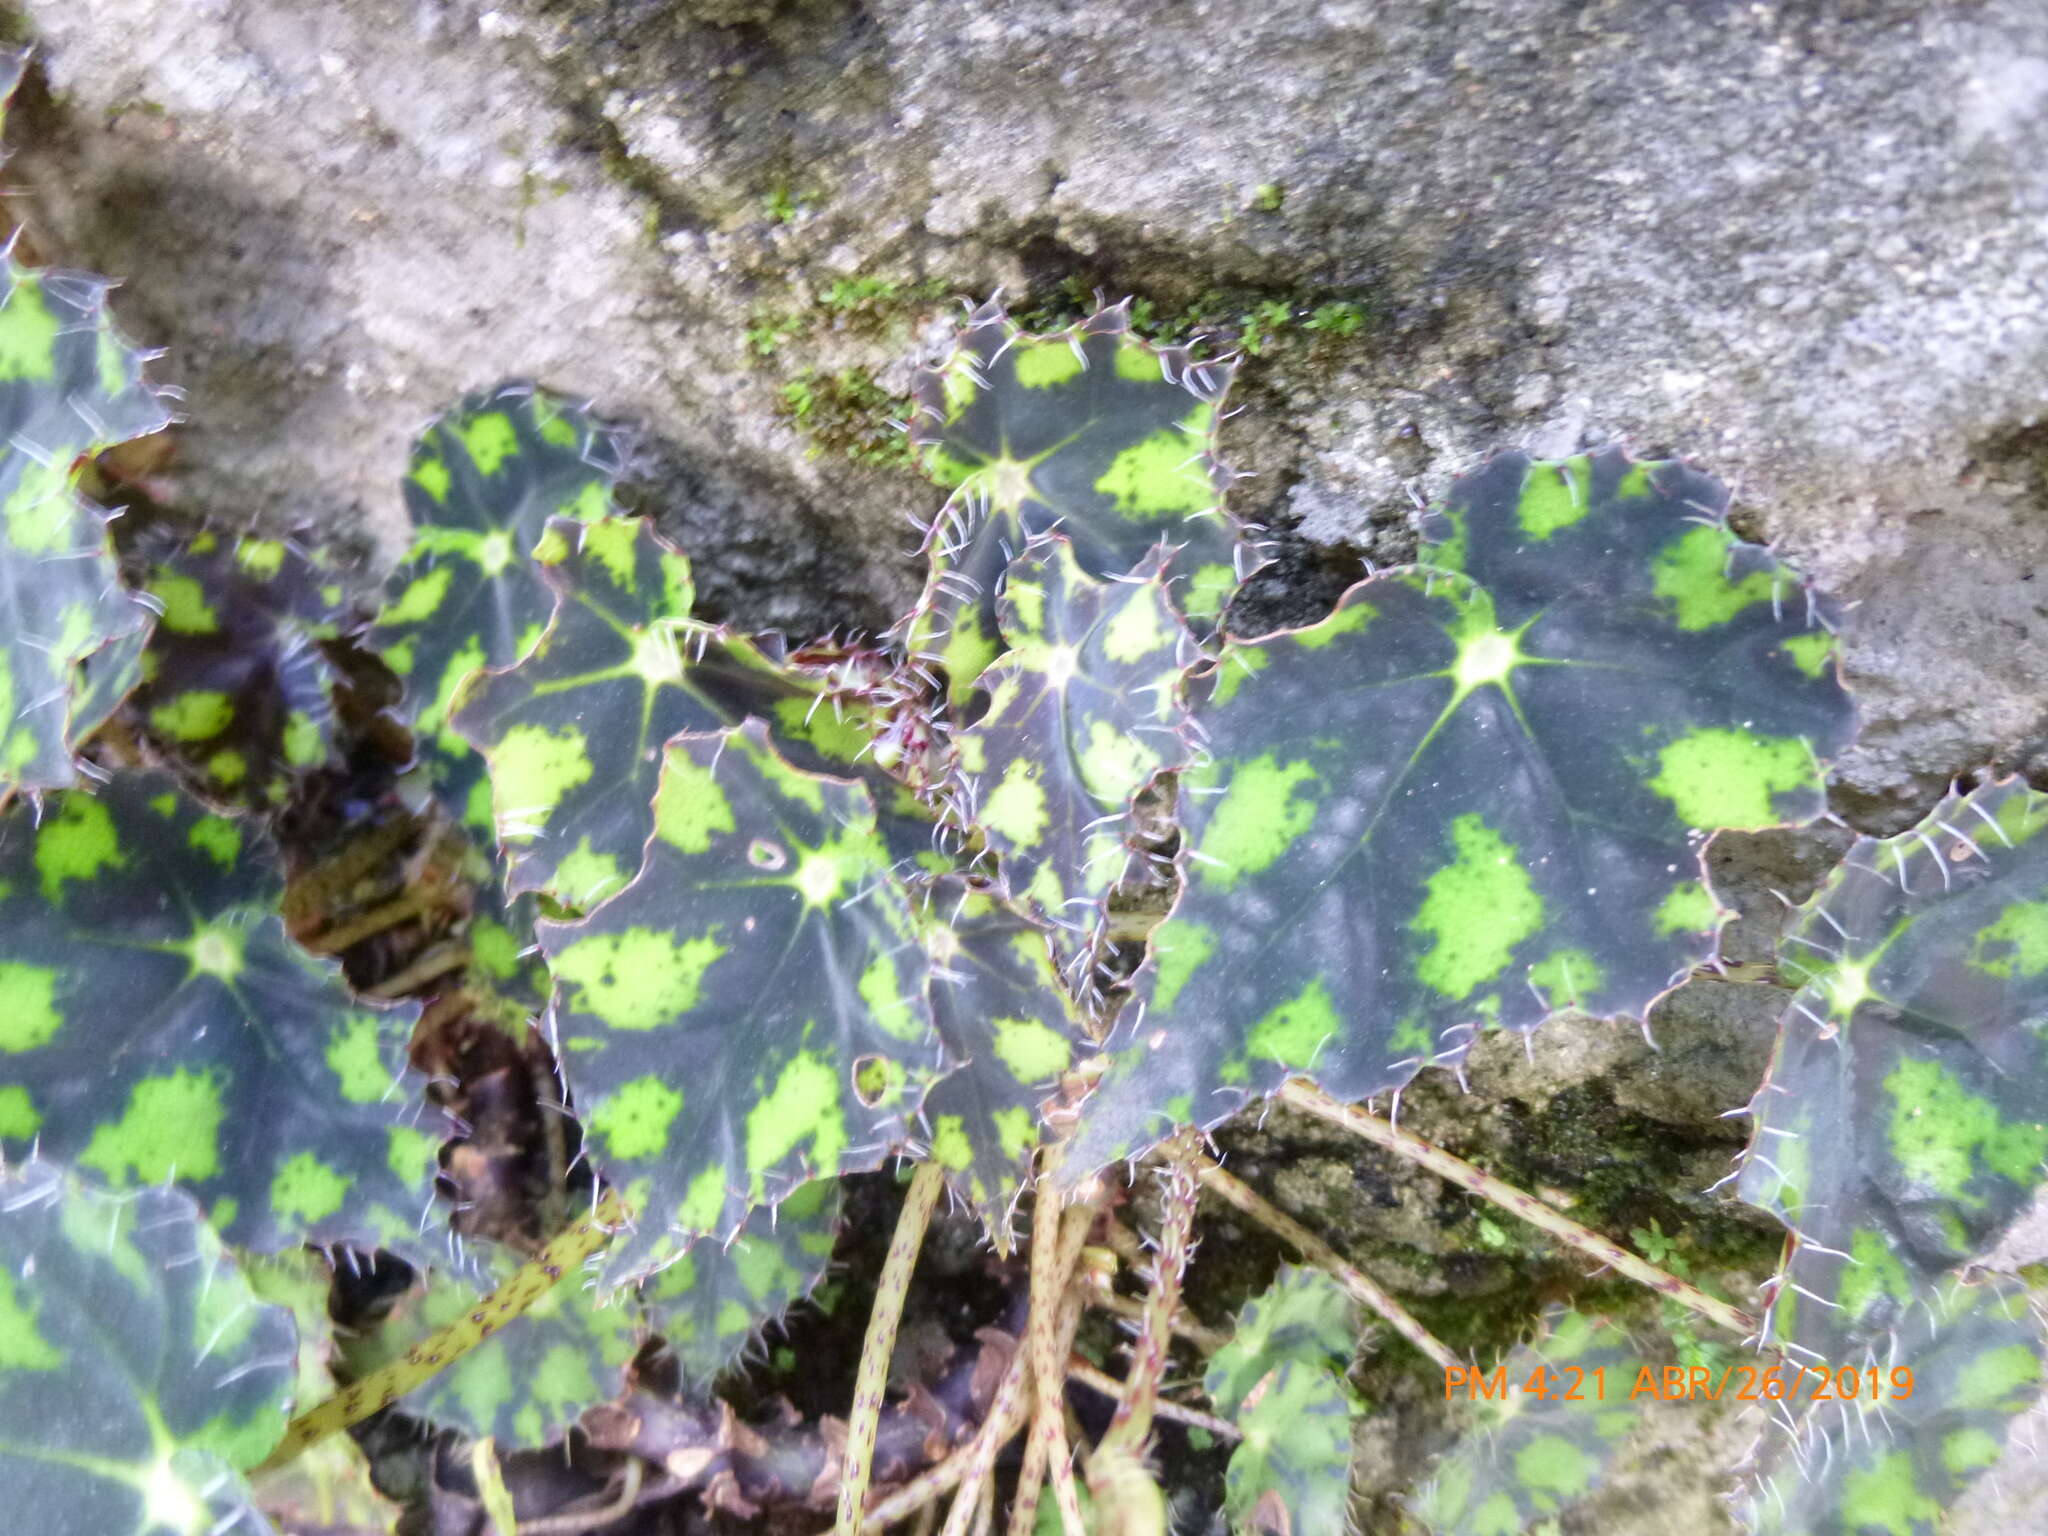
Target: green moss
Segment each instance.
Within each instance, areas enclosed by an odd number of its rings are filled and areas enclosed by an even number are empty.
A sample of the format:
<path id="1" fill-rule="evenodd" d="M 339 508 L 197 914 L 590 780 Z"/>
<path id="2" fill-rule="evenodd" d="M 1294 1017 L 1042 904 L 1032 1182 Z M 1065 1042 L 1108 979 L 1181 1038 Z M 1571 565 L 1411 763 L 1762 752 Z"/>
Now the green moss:
<path id="1" fill-rule="evenodd" d="M 910 413 L 910 402 L 883 389 L 865 367 L 848 367 L 829 374 L 807 369 L 782 387 L 780 411 L 809 441 L 808 456 L 829 452 L 865 465 L 907 467 L 912 463 L 909 440 L 901 424 Z"/>
<path id="2" fill-rule="evenodd" d="M 1282 356 L 1292 363 L 1313 363 L 1365 331 L 1373 309 L 1363 297 L 1320 289 L 1257 289 L 1237 286 L 1203 288 L 1185 296 L 1168 292 L 1134 297 L 1129 310 L 1132 334 L 1158 344 L 1190 346 L 1198 355 L 1214 355 L 1236 349 L 1254 357 Z M 1056 331 L 1094 312 L 1097 289 L 1114 294 L 1121 285 L 1093 276 L 1073 275 L 1042 296 L 1035 305 L 1012 311 L 1021 328 L 1034 332 Z"/>

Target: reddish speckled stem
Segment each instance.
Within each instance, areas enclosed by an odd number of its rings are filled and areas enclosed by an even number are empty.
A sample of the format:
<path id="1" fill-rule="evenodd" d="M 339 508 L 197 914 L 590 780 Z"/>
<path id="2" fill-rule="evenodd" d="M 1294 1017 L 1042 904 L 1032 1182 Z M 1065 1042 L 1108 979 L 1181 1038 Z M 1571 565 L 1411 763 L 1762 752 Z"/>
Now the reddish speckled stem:
<path id="1" fill-rule="evenodd" d="M 1302 1254 L 1304 1258 L 1331 1276 L 1354 1298 L 1383 1319 L 1419 1351 L 1445 1369 L 1460 1368 L 1464 1363 L 1370 1277 L 1343 1259 L 1336 1250 L 1207 1157 L 1194 1162 L 1195 1172 L 1203 1186 L 1276 1234 Z"/>
<path id="2" fill-rule="evenodd" d="M 919 1162 L 905 1198 L 878 1283 L 857 1374 L 854 1399 L 848 1425 L 834 1536 L 856 1536 L 863 1522 L 863 1511 L 872 1471 L 872 1458 L 887 1382 L 889 1364 L 911 1277 L 936 1200 L 943 1185 L 943 1170 L 936 1162 Z"/>
<path id="3" fill-rule="evenodd" d="M 1685 1306 L 1742 1338 L 1756 1336 L 1758 1324 L 1750 1315 L 1728 1303 L 1713 1298 L 1568 1217 L 1542 1201 L 1414 1135 L 1348 1104 L 1344 1104 L 1303 1080 L 1295 1079 L 1283 1086 L 1278 1096 L 1285 1102 L 1336 1125 L 1421 1166 L 1539 1228 L 1629 1278 Z"/>
<path id="4" fill-rule="evenodd" d="M 347 1429 L 421 1385 L 524 1312 L 606 1245 L 628 1217 L 616 1193 L 607 1192 L 588 1217 L 556 1236 L 540 1253 L 462 1318 L 430 1334 L 397 1359 L 291 1420 L 279 1445 L 258 1471 L 281 1465 L 327 1436 Z"/>
<path id="5" fill-rule="evenodd" d="M 1158 1389 L 1165 1372 L 1172 1338 L 1172 1323 L 1180 1305 L 1181 1282 L 1192 1246 L 1193 1223 L 1199 1186 L 1190 1163 L 1191 1149 L 1185 1137 L 1167 1146 L 1159 1171 L 1162 1184 L 1160 1229 L 1152 1256 L 1152 1276 L 1121 1397 L 1095 1454 L 1112 1460 L 1119 1456 L 1141 1456 L 1149 1436 Z"/>

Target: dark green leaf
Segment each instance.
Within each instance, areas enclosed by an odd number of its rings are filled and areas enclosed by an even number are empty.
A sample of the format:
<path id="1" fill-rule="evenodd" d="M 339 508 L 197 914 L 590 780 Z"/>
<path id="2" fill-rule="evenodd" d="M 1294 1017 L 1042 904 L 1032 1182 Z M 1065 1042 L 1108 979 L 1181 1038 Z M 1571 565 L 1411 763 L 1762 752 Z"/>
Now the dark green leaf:
<path id="1" fill-rule="evenodd" d="M 1067 540 L 1056 536 L 1013 564 L 998 608 L 1010 648 L 979 680 L 990 697 L 986 714 L 957 737 L 967 817 L 983 831 L 1011 891 L 1061 926 L 1087 932 L 1128 860 L 1124 820 L 1136 792 L 1160 770 L 1179 766 L 1188 754 L 1177 693 L 1192 640 L 1166 598 L 1156 555 L 1119 582 L 1097 582 L 1082 572 Z"/>
<path id="2" fill-rule="evenodd" d="M 489 794 L 480 761 L 447 726 L 446 713 L 457 688 L 475 670 L 510 665 L 532 647 L 552 614 L 553 596 L 529 555 L 552 516 L 590 522 L 613 511 L 610 493 L 624 466 L 623 445 L 580 408 L 527 384 L 514 383 L 467 398 L 426 429 L 415 446 L 403 493 L 417 532 L 407 560 L 394 572 L 370 638 L 405 683 L 414 724 L 444 804 L 475 827 L 489 828 Z"/>
<path id="3" fill-rule="evenodd" d="M 501 1449 L 542 1446 L 574 1422 L 585 1408 L 622 1392 L 622 1372 L 645 1335 L 644 1312 L 623 1292 L 602 1297 L 573 1273 L 552 1288 L 536 1304 L 401 1399 L 401 1411 L 437 1425 L 496 1439 Z M 432 1332 L 463 1319 L 477 1308 L 481 1293 L 508 1278 L 520 1265 L 518 1257 L 497 1249 L 482 1275 L 473 1280 L 438 1268 L 421 1277 L 377 1328 L 343 1341 L 342 1359 L 352 1380 L 393 1362 Z"/>
<path id="4" fill-rule="evenodd" d="M 231 538 L 206 532 L 151 559 L 142 584 L 160 613 L 141 664 L 145 680 L 132 699 L 135 719 L 154 745 L 201 794 L 220 804 L 260 807 L 282 804 L 296 775 L 327 762 L 332 748 L 331 688 L 337 676 L 317 643 L 334 633 L 340 597 L 334 574 L 287 542 L 250 536 Z"/>
<path id="5" fill-rule="evenodd" d="M 1168 582 L 1176 603 L 1190 619 L 1212 627 L 1250 564 L 1235 525 L 1220 509 L 1226 475 L 1214 457 L 1215 432 L 1233 368 L 1227 363 L 1193 361 L 1183 348 L 1156 349 L 1130 336 L 1123 308 L 1105 309 L 1064 333 L 1024 334 L 994 304 L 975 311 L 946 362 L 917 376 L 912 436 L 919 461 L 934 480 L 954 492 L 929 536 L 935 576 L 908 628 L 912 650 L 932 653 L 945 667 L 957 702 L 1002 649 L 995 600 L 1006 566 L 1033 540 L 1056 529 L 1070 540 L 1081 569 L 1099 579 L 1133 572 L 1161 542 L 1176 550 Z"/>
<path id="6" fill-rule="evenodd" d="M 1226 1511 L 1241 1531 L 1310 1533 L 1343 1530 L 1350 1500 L 1351 1398 L 1343 1377 L 1356 1343 L 1352 1302 L 1339 1286 L 1322 1272 L 1285 1266 L 1268 1289 L 1245 1304 L 1230 1342 L 1213 1356 L 1203 1385 L 1219 1413 L 1234 1420 L 1244 1437 L 1232 1454 L 1226 1473 Z"/>
<path id="7" fill-rule="evenodd" d="M 1402 1085 L 1424 1061 L 1458 1055 L 1479 1027 L 1531 1030 L 1557 1010 L 1639 1014 L 1683 971 L 1709 955 L 1718 914 L 1701 878 L 1700 849 L 1711 831 L 1801 820 L 1821 810 L 1821 762 L 1847 740 L 1852 711 L 1827 662 L 1833 637 L 1808 623 L 1826 616 L 1762 548 L 1737 542 L 1715 516 L 1726 499 L 1718 484 L 1677 464 L 1636 465 L 1611 452 L 1557 466 L 1508 454 L 1454 485 L 1448 499 L 1457 540 L 1430 553 L 1493 573 L 1501 543 L 1523 550 L 1498 596 L 1457 573 L 1424 566 L 1359 583 L 1321 624 L 1229 646 L 1193 692 L 1209 755 L 1181 777 L 1182 891 L 1137 981 L 1143 999 L 1112 1042 L 1122 1059 L 1094 1101 L 1071 1174 L 1145 1144 L 1174 1120 L 1208 1126 L 1294 1072 L 1309 1072 L 1337 1097 L 1355 1100 Z"/>
<path id="8" fill-rule="evenodd" d="M 1784 1014 L 1771 1068 L 1750 1107 L 1756 1126 L 1737 1188 L 1744 1199 L 1778 1216 L 1792 1233 L 1770 1321 L 1774 1337 L 1809 1358 L 1830 1363 L 1896 1321 L 1939 1277 L 1987 1252 L 2039 1188 L 2048 1151 L 2048 1045 L 2039 1028 L 2048 998 L 2048 800 L 2015 779 L 1944 799 L 1918 827 L 1887 840 L 1864 838 L 1796 917 L 1783 944 L 1781 967 L 1801 989 Z"/>
<path id="9" fill-rule="evenodd" d="M 229 1240 L 260 1249 L 298 1241 L 356 1240 L 414 1249 L 440 1137 L 415 1127 L 418 1112 L 403 1084 L 405 1043 L 416 1009 L 375 1011 L 352 1001 L 334 968 L 311 959 L 288 940 L 277 910 L 283 883 L 255 826 L 204 813 L 160 774 L 126 774 L 95 797 L 69 791 L 49 804 L 37 827 L 23 811 L 0 820 L 0 1049 L 8 1066 L 0 1097 L 0 1146 L 30 1145 L 128 1186 L 175 1180 L 199 1197 Z"/>
<path id="10" fill-rule="evenodd" d="M 1512 1352 L 1485 1377 L 1489 1396 L 1472 1403 L 1466 1427 L 1440 1461 L 1431 1480 L 1416 1499 L 1415 1511 L 1437 1536 L 1514 1536 L 1594 1489 L 1641 1414 L 1630 1398 L 1643 1365 L 1618 1327 L 1573 1312 L 1555 1308 L 1545 1319 L 1545 1336 Z"/>
<path id="11" fill-rule="evenodd" d="M 951 1182 L 999 1238 L 1007 1239 L 1012 1212 L 1040 1138 L 1040 1107 L 1088 1044 L 1055 969 L 1049 932 L 981 889 L 954 875 L 934 880 L 926 894 L 922 925 L 932 965 L 931 1009 L 952 1070 L 932 1087 L 924 1103 L 924 1127 L 931 1157 L 947 1169 Z"/>
<path id="12" fill-rule="evenodd" d="M 454 704 L 451 725 L 483 753 L 489 765 L 498 838 L 511 857 L 510 889 L 540 891 L 574 908 L 593 907 L 626 886 L 636 872 L 650 831 L 663 742 L 681 731 L 716 729 L 731 722 L 692 686 L 691 659 L 711 633 L 687 620 L 692 594 L 688 563 L 644 521 L 608 518 L 581 525 L 557 519 L 539 542 L 536 559 L 558 600 L 549 627 L 523 659 L 507 670 L 478 674 Z"/>
<path id="13" fill-rule="evenodd" d="M 382 1533 L 394 1529 L 400 1510 L 372 1486 L 369 1460 L 352 1435 L 331 1435 L 279 1465 L 251 1476 L 254 1504 L 289 1536 L 335 1529 Z M 336 1329 L 328 1309 L 334 1273 L 325 1254 L 313 1248 L 294 1248 L 269 1257 L 242 1257 L 242 1268 L 258 1301 L 290 1310 L 299 1337 L 293 1407 L 303 1409 L 332 1397 L 339 1387 L 334 1371 Z"/>
<path id="14" fill-rule="evenodd" d="M 1344 1372 L 1357 1346 L 1356 1307 L 1342 1287 L 1322 1271 L 1283 1265 L 1271 1284 L 1242 1307 L 1228 1342 L 1212 1356 L 1202 1385 L 1220 1415 L 1235 1415 L 1266 1374 L 1282 1363 L 1292 1361 L 1320 1370 Z"/>
<path id="15" fill-rule="evenodd" d="M 147 629 L 149 613 L 123 588 L 101 515 L 77 497 L 74 464 L 112 445 L 161 429 L 169 419 L 162 402 L 141 379 L 142 355 L 121 343 L 106 306 L 108 282 L 79 274 L 33 272 L 6 258 L 0 313 L 0 803 L 15 791 L 63 788 L 77 782 L 72 749 L 132 684 L 136 639 Z M 88 695 L 78 669 L 91 658 L 96 667 Z"/>
<path id="16" fill-rule="evenodd" d="M 878 1166 L 940 1067 L 910 898 L 877 831 L 873 801 L 863 786 L 793 770 L 774 749 L 759 721 L 719 734 L 681 737 L 669 744 L 646 859 L 635 882 L 580 922 L 538 925 L 557 985 L 553 1013 L 568 1079 L 587 1112 L 589 1144 L 640 1219 L 639 1230 L 613 1247 L 611 1277 L 644 1273 L 681 1251 L 680 1237 L 733 1231 L 748 1208 L 779 1197 L 801 1180 Z"/>
<path id="17" fill-rule="evenodd" d="M 1774 1413 L 1754 1476 L 1736 1510 L 1744 1528 L 1761 1536 L 1935 1536 L 1949 1528 L 1944 1516 L 1966 1487 L 2001 1458 L 2011 1421 L 2036 1401 L 2042 1384 L 2040 1331 L 2022 1287 L 2004 1280 L 1970 1287 L 1944 1280 L 1897 1314 L 1891 1330 L 1832 1362 L 1827 1397 L 1816 1400 L 1821 1378 L 1811 1373 L 1800 1383 L 1794 1434 Z"/>
<path id="18" fill-rule="evenodd" d="M 639 1295 L 649 1312 L 650 1324 L 676 1356 L 686 1382 L 705 1387 L 743 1351 L 764 1327 L 809 1295 L 828 1269 L 840 1220 L 841 1199 L 837 1181 L 822 1178 L 800 1185 L 771 1209 L 750 1213 L 743 1231 L 729 1242 L 701 1239 L 673 1263 L 641 1284 Z"/>
<path id="19" fill-rule="evenodd" d="M 229 1531 L 268 1532 L 239 1473 L 262 1460 L 282 1436 L 294 1375 L 294 1327 L 288 1311 L 262 1305 L 189 1199 L 161 1187 L 110 1197 L 46 1164 L 35 1161 L 0 1175 L 0 1486 L 10 1523 L 43 1536 L 216 1536 Z"/>

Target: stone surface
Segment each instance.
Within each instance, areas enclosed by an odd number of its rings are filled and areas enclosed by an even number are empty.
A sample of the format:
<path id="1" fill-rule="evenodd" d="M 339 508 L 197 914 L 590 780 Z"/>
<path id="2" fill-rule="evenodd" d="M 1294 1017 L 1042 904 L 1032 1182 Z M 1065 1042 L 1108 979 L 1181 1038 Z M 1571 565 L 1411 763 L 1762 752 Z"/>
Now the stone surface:
<path id="1" fill-rule="evenodd" d="M 705 564 L 712 608 L 797 629 L 882 622 L 910 591 L 900 516 L 932 501 L 909 473 L 805 456 L 777 391 L 801 369 L 861 366 L 898 387 L 911 328 L 826 303 L 835 281 L 863 278 L 963 295 L 1077 279 L 1179 306 L 1214 288 L 1300 310 L 1334 295 L 1365 301 L 1372 323 L 1337 346 L 1274 347 L 1251 364 L 1234 454 L 1262 476 L 1239 493 L 1242 511 L 1380 560 L 1404 552 L 1407 502 L 1504 440 L 1554 452 L 1609 439 L 1696 456 L 1743 486 L 1746 516 L 1858 609 L 1847 657 L 1870 727 L 1842 776 L 1846 808 L 1889 828 L 1962 769 L 2039 750 L 2048 645 L 2032 578 L 2048 548 L 2040 485 L 2048 359 L 2048 17 L 2028 0 L 1686 6 L 1478 0 L 1419 13 L 1352 0 L 1065 5 L 1025 0 L 962 12 L 944 0 L 693 5 L 646 0 L 351 0 L 323 8 L 219 0 L 27 0 L 59 108 L 38 117 L 15 169 L 37 191 L 36 216 L 69 257 L 128 277 L 127 314 L 190 389 L 187 492 L 205 508 L 398 538 L 390 480 L 409 427 L 463 388 L 518 372 L 592 394 L 649 429 L 651 493 Z M 805 322 L 768 360 L 740 334 L 762 314 Z"/>
<path id="2" fill-rule="evenodd" d="M 519 374 L 594 397 L 641 428 L 643 498 L 691 548 L 709 614 L 797 632 L 883 625 L 913 594 L 910 527 L 938 497 L 885 448 L 882 416 L 954 298 L 990 292 L 1057 308 L 1063 282 L 1205 316 L 1226 346 L 1258 312 L 1226 454 L 1255 475 L 1233 493 L 1239 512 L 1275 528 L 1282 560 L 1246 622 L 1313 619 L 1362 568 L 1412 550 L 1411 504 L 1502 443 L 1553 454 L 1620 439 L 1646 454 L 1689 454 L 1740 486 L 1739 519 L 1856 607 L 1845 653 L 1867 731 L 1838 776 L 1837 807 L 1865 830 L 1893 831 L 1971 767 L 2048 765 L 2048 338 L 2048 13 L 2034 0 L 1834 0 L 1646 6 L 1631 0 L 1464 0 L 1423 8 L 1349 0 L 1002 0 L 330 0 L 22 0 L 44 77 L 9 123 L 10 174 L 41 249 L 127 280 L 119 312 L 189 393 L 176 490 L 196 513 L 319 530 L 387 561 L 404 542 L 395 482 L 416 424 L 468 388 Z M 1690 985 L 1652 1016 L 1655 1052 L 1627 1025 L 1574 1025 L 1474 1061 L 1475 1100 L 1416 1104 L 1483 1150 L 1532 1136 L 1565 1177 L 1586 1172 L 1578 1136 L 1670 1125 L 1718 1159 L 1714 1116 L 1745 1098 L 1769 1045 L 1775 998 L 1745 977 Z M 1467 1242 L 1473 1220 L 1436 1190 L 1299 1135 L 1286 1144 L 1288 1197 L 1338 1209 L 1348 1239 L 1408 1245 L 1423 1260 L 1387 1280 L 1490 1292 L 1514 1273 Z M 1766 839 L 1715 867 L 1745 965 L 1768 957 L 1776 889 L 1803 895 L 1833 844 Z M 1328 304 L 1357 305 L 1351 334 L 1302 324 Z"/>

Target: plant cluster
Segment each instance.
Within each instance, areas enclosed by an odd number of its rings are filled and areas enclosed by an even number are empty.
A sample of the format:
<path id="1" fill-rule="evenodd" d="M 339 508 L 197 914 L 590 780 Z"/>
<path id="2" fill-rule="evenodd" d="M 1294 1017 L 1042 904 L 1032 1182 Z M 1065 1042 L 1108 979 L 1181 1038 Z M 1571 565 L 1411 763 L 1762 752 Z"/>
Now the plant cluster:
<path id="1" fill-rule="evenodd" d="M 1741 1356 L 1783 1383 L 1739 1504 L 1752 1531 L 1928 1531 L 2037 1391 L 2042 1346 L 2018 1282 L 1980 1273 L 2048 1158 L 2048 801 L 2014 780 L 1954 794 L 1908 834 L 1859 841 L 1787 932 L 1790 999 L 1736 1193 L 1785 1221 L 1787 1253 L 1758 1316 L 1673 1274 L 1660 1230 L 1638 1255 L 1356 1105 L 1457 1060 L 1481 1031 L 1533 1032 L 1560 1012 L 1634 1017 L 1715 955 L 1722 920 L 1702 859 L 1715 833 L 1810 822 L 1854 719 L 1836 672 L 1836 605 L 1726 523 L 1726 490 L 1684 463 L 1497 455 L 1427 510 L 1417 562 L 1360 581 L 1316 624 L 1248 637 L 1231 614 L 1262 547 L 1230 513 L 1216 441 L 1233 367 L 1135 337 L 1122 307 L 1040 334 L 983 305 L 917 383 L 908 451 L 947 497 L 924 532 L 924 593 L 888 636 L 792 646 L 697 618 L 688 555 L 612 500 L 631 455 L 588 408 L 519 384 L 464 399 L 421 434 L 403 482 L 415 543 L 370 605 L 318 550 L 216 528 L 115 539 L 76 483 L 95 455 L 169 420 L 92 280 L 7 265 L 0 319 L 0 998 L 0 1476 L 56 1532 L 390 1529 L 391 1512 L 342 1430 L 432 1425 L 434 1487 L 461 1487 L 505 1533 L 599 1530 L 641 1506 L 833 1521 L 840 1536 L 944 1518 L 946 1534 L 1166 1530 L 1154 1456 L 1166 1432 L 1230 1443 L 1222 1503 L 1235 1530 L 1313 1534 L 1345 1520 L 1359 1308 L 1435 1369 L 1468 1369 L 1381 1287 L 1204 1153 L 1201 1133 L 1274 1096 L 1437 1172 L 1727 1334 L 1685 1333 L 1688 1372 Z M 1620 1325 L 1562 1310 L 1495 1375 L 1607 1372 L 1606 1396 L 1527 1389 L 1485 1404 L 1414 1500 L 1414 1517 L 1444 1534 L 1525 1530 L 1593 1487 L 1640 1417 L 1618 1386 L 1648 1367 Z M 825 1274 L 849 1176 L 910 1162 L 845 1416 L 740 1405 L 719 1373 Z M 947 1191 L 985 1226 L 1009 1306 L 977 1342 L 892 1389 L 891 1360 L 928 1220 Z M 1203 1193 L 1266 1225 L 1303 1256 L 1220 1333 L 1194 1320 L 1181 1295 Z M 1086 1353 L 1087 1318 L 1128 1323 L 1120 1376 Z M 560 1442 L 553 1483 L 516 1475 L 511 1451 Z M 1198 1396 L 1172 1381 L 1198 1355 Z"/>

